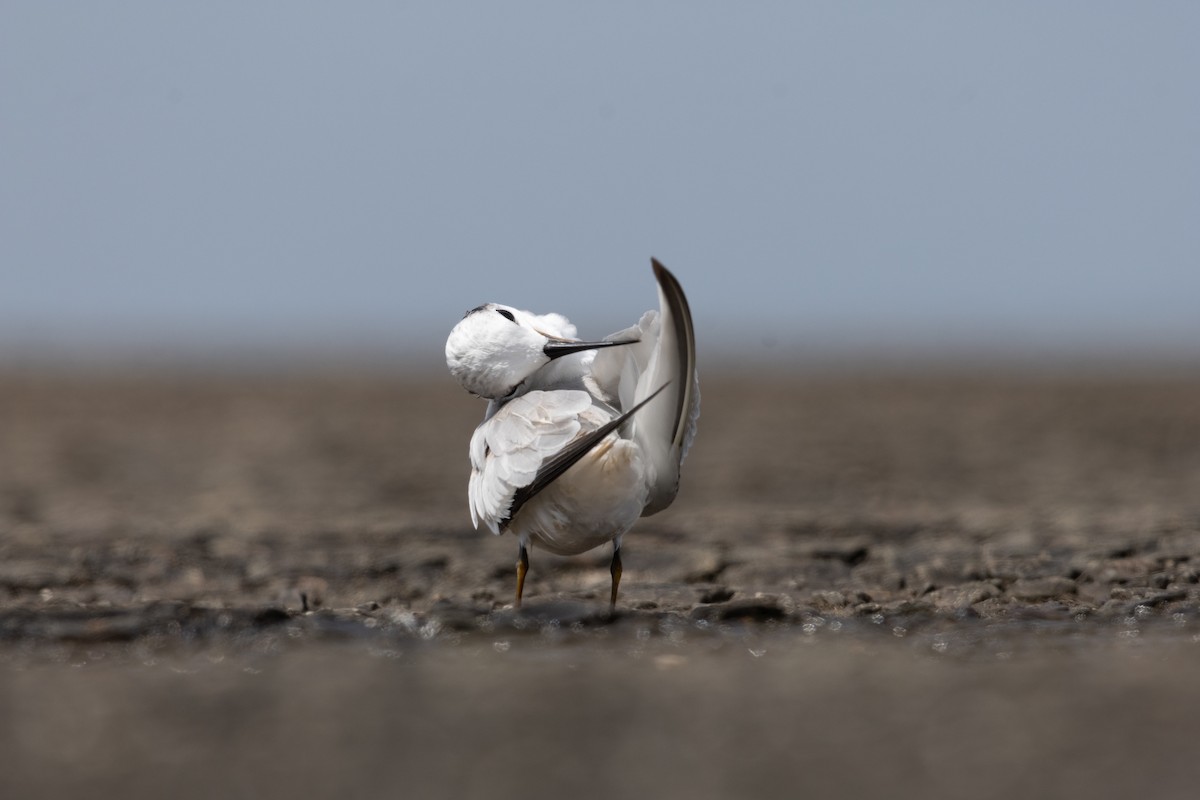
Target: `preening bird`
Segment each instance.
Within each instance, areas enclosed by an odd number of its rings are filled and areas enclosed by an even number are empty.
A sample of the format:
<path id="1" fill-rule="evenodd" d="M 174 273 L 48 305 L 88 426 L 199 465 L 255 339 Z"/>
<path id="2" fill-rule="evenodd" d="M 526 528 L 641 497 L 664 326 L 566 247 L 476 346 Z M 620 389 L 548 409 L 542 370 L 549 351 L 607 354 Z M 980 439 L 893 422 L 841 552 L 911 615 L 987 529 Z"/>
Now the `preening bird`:
<path id="1" fill-rule="evenodd" d="M 448 369 L 465 389 L 491 402 L 470 443 L 469 505 L 473 525 L 485 524 L 494 534 L 513 533 L 518 542 L 516 605 L 520 606 L 531 546 L 559 555 L 579 554 L 612 541 L 610 605 L 615 606 L 622 569 L 621 541 L 639 517 L 654 514 L 670 505 L 678 491 L 680 468 L 694 437 L 699 413 L 699 393 L 693 325 L 686 297 L 677 279 L 655 259 L 651 263 L 658 285 L 660 309 L 645 312 L 636 324 L 596 342 L 575 340 L 575 329 L 562 314 L 539 315 L 491 302 L 473 309 L 452 329 L 445 346 Z"/>

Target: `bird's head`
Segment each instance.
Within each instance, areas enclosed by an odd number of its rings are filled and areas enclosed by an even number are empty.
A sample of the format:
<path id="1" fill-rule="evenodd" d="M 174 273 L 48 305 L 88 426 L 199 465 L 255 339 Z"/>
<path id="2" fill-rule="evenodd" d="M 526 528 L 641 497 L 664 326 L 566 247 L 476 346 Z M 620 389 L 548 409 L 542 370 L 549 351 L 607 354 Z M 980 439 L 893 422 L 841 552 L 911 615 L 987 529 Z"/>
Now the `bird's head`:
<path id="1" fill-rule="evenodd" d="M 450 333 L 445 348 L 447 364 L 451 373 L 469 392 L 488 399 L 503 399 L 509 397 L 533 374 L 556 358 L 592 349 L 628 343 L 624 341 L 583 342 L 554 335 L 539 328 L 536 315 L 504 305 L 487 303 L 469 311 Z"/>

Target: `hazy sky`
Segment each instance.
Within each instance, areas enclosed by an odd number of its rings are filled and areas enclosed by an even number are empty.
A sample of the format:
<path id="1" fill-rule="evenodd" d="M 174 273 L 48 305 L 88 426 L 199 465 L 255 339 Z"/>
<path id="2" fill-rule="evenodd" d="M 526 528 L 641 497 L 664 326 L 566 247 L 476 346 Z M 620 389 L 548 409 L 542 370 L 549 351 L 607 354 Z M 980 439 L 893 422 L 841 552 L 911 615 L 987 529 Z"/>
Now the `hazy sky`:
<path id="1" fill-rule="evenodd" d="M 1167 3 L 305 3 L 12 3 L 0 10 L 0 334 L 9 349 L 49 344 L 62 348 L 142 341 L 232 350 L 245 346 L 420 348 L 437 358 L 448 328 L 469 308 L 488 300 L 570 315 L 588 337 L 623 327 L 656 302 L 648 260 L 654 254 L 676 272 L 690 295 L 703 345 L 745 349 L 989 345 L 1010 349 L 1200 347 L 1200 3 Z"/>

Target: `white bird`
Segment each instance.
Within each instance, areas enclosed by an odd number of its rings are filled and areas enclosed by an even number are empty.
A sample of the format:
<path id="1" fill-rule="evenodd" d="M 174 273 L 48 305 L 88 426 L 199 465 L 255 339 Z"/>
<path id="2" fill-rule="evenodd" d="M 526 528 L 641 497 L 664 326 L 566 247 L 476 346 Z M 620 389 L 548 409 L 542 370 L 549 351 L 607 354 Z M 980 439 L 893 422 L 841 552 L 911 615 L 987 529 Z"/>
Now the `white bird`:
<path id="1" fill-rule="evenodd" d="M 636 325 L 593 343 L 574 339 L 575 329 L 562 314 L 539 315 L 491 302 L 471 310 L 451 331 L 445 348 L 449 371 L 469 392 L 490 400 L 485 417 L 472 436 L 469 453 L 472 468 L 468 494 L 472 521 L 477 529 L 482 521 L 495 535 L 510 531 L 518 538 L 516 605 L 520 607 L 531 545 L 562 556 L 578 554 L 612 541 L 611 606 L 615 606 L 621 574 L 620 542 L 639 517 L 654 514 L 670 505 L 678 491 L 680 467 L 694 437 L 700 407 L 693 326 L 687 300 L 676 278 L 656 260 L 651 260 L 659 291 L 660 311 L 647 311 Z"/>

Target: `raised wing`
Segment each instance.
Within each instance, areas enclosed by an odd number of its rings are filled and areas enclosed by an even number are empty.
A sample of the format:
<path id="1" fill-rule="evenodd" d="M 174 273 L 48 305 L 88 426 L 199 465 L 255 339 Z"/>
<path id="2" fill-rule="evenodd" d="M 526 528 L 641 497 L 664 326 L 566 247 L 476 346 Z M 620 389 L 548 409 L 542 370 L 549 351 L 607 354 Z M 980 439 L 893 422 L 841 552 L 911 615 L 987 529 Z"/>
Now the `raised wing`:
<path id="1" fill-rule="evenodd" d="M 689 306 L 679 282 L 660 262 L 651 260 L 658 283 L 660 310 L 646 312 L 634 327 L 612 335 L 609 339 L 626 338 L 635 333 L 641 340 L 626 347 L 598 351 L 594 358 L 590 380 L 602 396 L 614 398 L 622 410 L 643 402 L 664 385 L 670 385 L 660 398 L 639 415 L 634 424 L 634 438 L 642 448 L 649 464 L 652 480 L 645 515 L 653 514 L 671 504 L 678 490 L 679 468 L 694 438 L 699 412 L 699 392 L 694 331 Z"/>
<path id="2" fill-rule="evenodd" d="M 652 267 L 658 283 L 660 304 L 657 341 L 645 367 L 638 375 L 633 399 L 638 402 L 651 396 L 651 391 L 668 382 L 671 388 L 657 401 L 649 406 L 637 421 L 634 436 L 650 464 L 653 479 L 643 515 L 651 515 L 669 506 L 678 492 L 680 466 L 693 439 L 699 412 L 699 393 L 694 332 L 689 306 L 679 282 L 661 263 L 652 259 Z"/>

